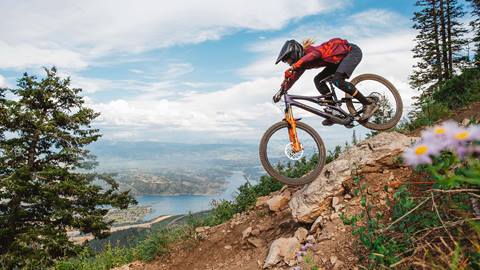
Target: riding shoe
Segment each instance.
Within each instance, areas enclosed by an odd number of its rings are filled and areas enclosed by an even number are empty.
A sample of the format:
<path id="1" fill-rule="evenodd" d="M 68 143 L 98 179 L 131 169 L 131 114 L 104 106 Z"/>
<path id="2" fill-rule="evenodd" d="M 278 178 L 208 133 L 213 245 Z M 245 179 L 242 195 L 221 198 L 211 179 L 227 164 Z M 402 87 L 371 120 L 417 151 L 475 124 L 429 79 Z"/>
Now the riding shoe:
<path id="1" fill-rule="evenodd" d="M 377 108 L 376 104 L 372 103 L 365 105 L 365 109 L 363 114 L 359 119 L 359 121 L 365 121 L 369 119 L 373 114 L 376 110 Z"/>

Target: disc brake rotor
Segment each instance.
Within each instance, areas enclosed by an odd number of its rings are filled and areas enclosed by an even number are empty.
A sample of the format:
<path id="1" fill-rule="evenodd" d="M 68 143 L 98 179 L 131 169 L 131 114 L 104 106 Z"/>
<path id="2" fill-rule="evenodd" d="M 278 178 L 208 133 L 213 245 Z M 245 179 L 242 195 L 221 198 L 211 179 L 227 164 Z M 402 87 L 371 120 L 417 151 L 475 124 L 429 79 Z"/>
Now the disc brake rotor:
<path id="1" fill-rule="evenodd" d="M 304 151 L 302 146 L 302 150 L 298 152 L 295 152 L 293 149 L 293 144 L 291 143 L 287 143 L 285 147 L 285 155 L 291 160 L 299 160 L 303 157 Z"/>

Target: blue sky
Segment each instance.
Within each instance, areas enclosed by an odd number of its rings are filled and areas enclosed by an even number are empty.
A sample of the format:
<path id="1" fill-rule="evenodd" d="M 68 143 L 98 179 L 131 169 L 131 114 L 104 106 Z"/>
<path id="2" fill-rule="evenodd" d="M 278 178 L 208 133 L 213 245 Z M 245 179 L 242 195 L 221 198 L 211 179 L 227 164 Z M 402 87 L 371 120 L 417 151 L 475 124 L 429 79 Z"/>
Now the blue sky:
<path id="1" fill-rule="evenodd" d="M 57 1 L 20 1 L 2 0 L 0 10 L 7 10 L 0 26 L 0 85 L 14 87 L 16 78 L 26 71 L 41 75 L 41 67 L 55 65 L 63 76 L 71 76 L 73 85 L 83 88 L 87 104 L 102 114 L 95 123 L 104 133 L 104 140 L 151 140 L 173 142 L 256 142 L 266 128 L 282 118 L 281 108 L 271 102 L 271 98 L 279 86 L 285 65 L 273 65 L 284 40 L 292 38 L 300 40 L 311 37 L 320 42 L 339 36 L 359 45 L 365 54 L 356 74 L 371 72 L 385 76 L 398 87 L 407 105 L 411 103 L 411 96 L 416 94 L 408 85 L 408 77 L 414 62 L 411 55 L 414 33 L 410 28 L 414 0 L 391 0 L 385 1 L 363 0 L 336 1 L 316 0 L 294 1 L 279 0 L 259 1 L 216 0 L 196 1 Z M 321 119 L 304 115 L 308 123 L 316 126 L 329 143 L 342 142 L 352 134 L 343 127 L 320 127 Z M 318 71 L 307 71 L 291 91 L 302 94 L 315 94 L 312 78 Z"/>

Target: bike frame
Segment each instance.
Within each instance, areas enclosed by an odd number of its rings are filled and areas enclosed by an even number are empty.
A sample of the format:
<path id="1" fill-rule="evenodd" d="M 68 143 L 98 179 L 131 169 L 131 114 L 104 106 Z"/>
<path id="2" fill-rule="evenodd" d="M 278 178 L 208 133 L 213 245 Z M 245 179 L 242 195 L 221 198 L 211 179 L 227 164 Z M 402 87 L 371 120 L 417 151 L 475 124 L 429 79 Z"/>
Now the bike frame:
<path id="1" fill-rule="evenodd" d="M 326 98 L 330 95 L 311 96 L 289 95 L 288 93 L 284 93 L 285 113 L 291 111 L 291 107 L 296 107 L 300 108 L 317 115 L 321 117 L 327 118 L 339 124 L 348 125 L 352 124 L 356 117 L 360 115 L 364 110 L 359 110 L 355 115 L 351 115 L 350 113 L 343 110 L 340 106 L 353 97 L 348 97 L 338 100 L 335 91 L 335 89 L 330 81 L 329 83 L 332 96 L 334 103 L 328 102 Z M 343 117 L 339 117 L 333 114 L 329 113 L 323 111 L 300 102 L 297 100 L 303 100 L 318 104 L 322 107 L 326 107 L 341 114 Z M 361 102 L 355 101 L 351 101 L 354 103 L 359 103 Z"/>
<path id="2" fill-rule="evenodd" d="M 303 149 L 297 135 L 296 128 L 296 121 L 300 120 L 293 117 L 292 107 L 294 106 L 300 108 L 317 115 L 331 120 L 339 124 L 349 127 L 353 127 L 353 122 L 357 116 L 359 116 L 363 111 L 363 109 L 358 111 L 354 116 L 340 108 L 340 105 L 353 97 L 348 97 L 338 100 L 335 91 L 335 89 L 329 77 L 324 80 L 328 82 L 330 87 L 332 98 L 334 102 L 333 104 L 326 99 L 330 95 L 310 96 L 290 95 L 284 92 L 285 112 L 285 120 L 288 124 L 289 139 L 292 144 L 292 150 L 297 153 Z M 337 116 L 332 113 L 325 112 L 321 110 L 317 109 L 298 101 L 299 100 L 303 100 L 318 104 L 322 107 L 326 107 L 337 112 L 342 116 Z M 360 103 L 358 102 L 351 101 L 355 103 Z"/>

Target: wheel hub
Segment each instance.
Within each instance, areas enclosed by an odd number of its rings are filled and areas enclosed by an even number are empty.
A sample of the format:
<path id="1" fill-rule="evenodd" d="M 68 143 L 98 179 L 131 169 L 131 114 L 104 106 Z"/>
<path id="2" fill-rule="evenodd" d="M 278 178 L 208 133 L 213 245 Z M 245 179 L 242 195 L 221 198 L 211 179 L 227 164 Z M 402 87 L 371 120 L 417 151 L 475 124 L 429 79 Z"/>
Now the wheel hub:
<path id="1" fill-rule="evenodd" d="M 293 149 L 293 144 L 291 143 L 287 143 L 285 147 L 285 155 L 291 160 L 300 160 L 303 156 L 304 152 L 303 147 L 302 147 L 301 151 L 295 152 Z"/>

